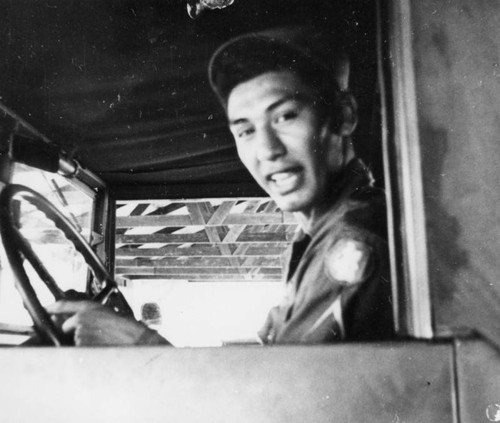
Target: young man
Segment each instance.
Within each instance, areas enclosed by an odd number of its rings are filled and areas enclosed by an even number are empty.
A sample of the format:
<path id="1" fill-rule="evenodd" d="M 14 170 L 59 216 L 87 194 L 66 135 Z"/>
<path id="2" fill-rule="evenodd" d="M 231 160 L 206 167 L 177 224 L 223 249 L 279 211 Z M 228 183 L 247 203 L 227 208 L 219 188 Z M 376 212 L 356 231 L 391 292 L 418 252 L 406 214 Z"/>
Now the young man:
<path id="1" fill-rule="evenodd" d="M 240 159 L 255 179 L 282 210 L 294 212 L 301 226 L 293 244 L 286 272 L 286 294 L 281 304 L 271 311 L 260 335 L 265 343 L 311 343 L 389 338 L 394 334 L 391 308 L 384 193 L 372 187 L 371 177 L 360 160 L 356 158 L 351 142 L 351 135 L 357 124 L 356 103 L 347 89 L 349 68 L 346 57 L 331 44 L 323 44 L 324 37 L 315 38 L 312 31 L 283 30 L 272 33 L 245 35 L 223 45 L 214 55 L 210 63 L 209 74 L 211 85 L 225 109 Z"/>
<path id="2" fill-rule="evenodd" d="M 309 34 L 288 30 L 279 32 L 244 35 L 224 44 L 213 56 L 209 68 L 210 83 L 225 110 L 241 161 L 259 184 L 282 210 L 296 213 L 300 227 L 291 249 L 286 272 L 286 293 L 280 305 L 272 309 L 259 335 L 264 343 L 325 343 L 346 340 L 385 339 L 393 336 L 393 328 L 386 235 L 386 218 L 383 192 L 373 187 L 371 177 L 360 160 L 356 158 L 351 142 L 351 135 L 357 124 L 356 103 L 348 90 L 348 64 L 343 54 L 336 54 Z M 75 332 L 76 344 L 167 343 L 155 332 L 147 329 L 136 321 L 120 318 L 97 304 L 60 302 L 49 309 L 54 314 L 74 314 L 62 325 L 65 332 Z"/>

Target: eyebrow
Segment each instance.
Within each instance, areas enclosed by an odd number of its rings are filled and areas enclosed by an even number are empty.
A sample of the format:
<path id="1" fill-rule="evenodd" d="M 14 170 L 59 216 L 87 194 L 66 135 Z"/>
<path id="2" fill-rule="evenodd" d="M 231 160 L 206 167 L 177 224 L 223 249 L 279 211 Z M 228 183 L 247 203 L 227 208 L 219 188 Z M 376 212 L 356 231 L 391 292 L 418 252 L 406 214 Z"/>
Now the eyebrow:
<path id="1" fill-rule="evenodd" d="M 291 101 L 295 101 L 304 102 L 304 96 L 299 94 L 294 94 L 292 95 L 287 95 L 281 98 L 268 106 L 265 110 L 265 112 L 271 112 L 279 107 L 284 103 Z M 227 121 L 229 126 L 234 126 L 248 122 L 248 118 L 240 118 L 236 119 Z"/>

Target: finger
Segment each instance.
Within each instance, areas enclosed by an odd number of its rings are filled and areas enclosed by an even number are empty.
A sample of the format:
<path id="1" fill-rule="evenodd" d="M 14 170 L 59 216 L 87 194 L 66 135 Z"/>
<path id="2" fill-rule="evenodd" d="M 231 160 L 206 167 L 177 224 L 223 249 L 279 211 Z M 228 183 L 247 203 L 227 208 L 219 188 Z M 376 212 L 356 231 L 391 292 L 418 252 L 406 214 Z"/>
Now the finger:
<path id="1" fill-rule="evenodd" d="M 62 331 L 65 333 L 70 333 L 76 330 L 79 326 L 79 316 L 75 314 L 64 321 L 61 327 Z"/>
<path id="2" fill-rule="evenodd" d="M 75 346 L 84 346 L 97 345 L 97 343 L 93 342 L 94 335 L 92 330 L 89 330 L 86 326 L 81 324 L 82 322 L 78 320 L 79 315 L 75 315 L 68 324 L 66 328 L 68 332 L 72 332 L 73 330 L 73 335 Z"/>
<path id="3" fill-rule="evenodd" d="M 265 323 L 263 327 L 258 331 L 258 335 L 261 340 L 265 343 L 266 343 L 271 333 L 272 327 L 271 321 L 268 318 Z"/>
<path id="4" fill-rule="evenodd" d="M 90 330 L 84 326 L 78 325 L 74 332 L 74 341 L 76 346 L 88 346 L 107 345 L 111 345 L 110 343 L 106 342 L 101 338 L 100 334 L 96 333 L 94 330 Z"/>
<path id="5" fill-rule="evenodd" d="M 94 303 L 90 301 L 70 301 L 62 300 L 49 305 L 45 307 L 46 311 L 51 314 L 74 314 L 94 307 Z"/>
<path id="6" fill-rule="evenodd" d="M 84 344 L 81 327 L 77 327 L 74 332 L 74 340 L 75 346 L 83 346 Z"/>

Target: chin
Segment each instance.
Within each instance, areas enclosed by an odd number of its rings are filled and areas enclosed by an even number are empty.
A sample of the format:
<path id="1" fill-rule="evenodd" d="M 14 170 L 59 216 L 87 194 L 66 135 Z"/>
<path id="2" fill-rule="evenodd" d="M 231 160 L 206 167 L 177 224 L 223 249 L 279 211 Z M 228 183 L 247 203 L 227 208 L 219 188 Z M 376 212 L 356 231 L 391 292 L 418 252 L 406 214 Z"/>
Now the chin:
<path id="1" fill-rule="evenodd" d="M 278 206 L 282 211 L 291 212 L 301 212 L 308 209 L 310 206 L 310 202 L 303 200 L 305 199 L 283 198 L 275 198 L 274 200 Z"/>

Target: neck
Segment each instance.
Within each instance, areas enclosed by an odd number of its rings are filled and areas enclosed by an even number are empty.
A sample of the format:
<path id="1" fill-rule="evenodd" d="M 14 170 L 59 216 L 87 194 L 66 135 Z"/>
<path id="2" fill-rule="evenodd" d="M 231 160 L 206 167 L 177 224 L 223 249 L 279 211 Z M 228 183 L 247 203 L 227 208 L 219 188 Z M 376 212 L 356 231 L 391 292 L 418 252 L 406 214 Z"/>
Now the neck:
<path id="1" fill-rule="evenodd" d="M 311 236 L 313 228 L 318 220 L 320 220 L 330 210 L 332 205 L 337 201 L 349 180 L 351 180 L 354 176 L 351 172 L 346 173 L 349 163 L 355 158 L 355 154 L 346 154 L 346 160 L 341 171 L 331 176 L 327 185 L 329 188 L 325 196 L 312 207 L 310 209 L 294 212 L 294 215 L 303 231 Z"/>
<path id="2" fill-rule="evenodd" d="M 316 207 L 306 212 L 302 211 L 293 213 L 303 231 L 311 236 L 312 229 L 314 225 L 319 219 L 321 217 L 325 214 L 328 209 L 325 204 L 321 207 Z"/>

